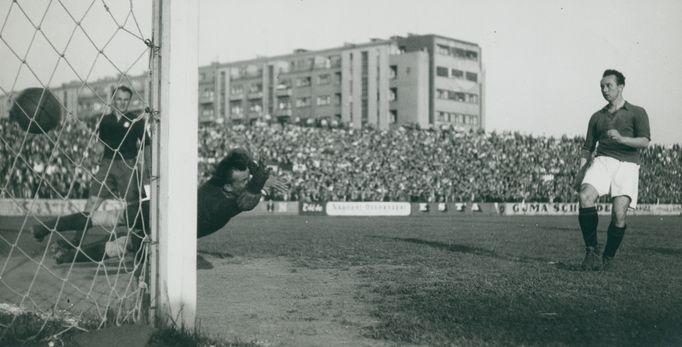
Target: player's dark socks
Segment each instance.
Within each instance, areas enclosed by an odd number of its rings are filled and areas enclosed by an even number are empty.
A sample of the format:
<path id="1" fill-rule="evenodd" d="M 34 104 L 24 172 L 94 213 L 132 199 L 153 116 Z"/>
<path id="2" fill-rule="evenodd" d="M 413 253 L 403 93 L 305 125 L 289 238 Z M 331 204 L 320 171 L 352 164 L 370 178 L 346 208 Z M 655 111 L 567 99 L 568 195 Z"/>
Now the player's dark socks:
<path id="1" fill-rule="evenodd" d="M 587 208 L 580 208 L 578 217 L 580 226 L 582 233 L 584 242 L 587 247 L 592 247 L 596 248 L 598 245 L 597 231 L 598 221 L 598 216 L 596 207 L 591 207 Z"/>
<path id="2" fill-rule="evenodd" d="M 76 248 L 71 247 L 70 245 L 65 247 L 56 243 L 54 250 L 54 256 L 57 264 L 61 264 L 75 262 L 85 262 L 100 261 L 104 259 L 106 253 L 105 242 L 96 242 L 96 243 L 88 245 L 82 248 L 77 252 Z"/>
<path id="3" fill-rule="evenodd" d="M 603 254 L 604 257 L 613 258 L 621 243 L 625 232 L 626 226 L 621 228 L 617 227 L 613 224 L 610 224 L 608 228 L 607 235 L 607 240 Z"/>
<path id="4" fill-rule="evenodd" d="M 80 231 L 90 227 L 92 224 L 87 214 L 77 213 L 69 215 L 61 216 L 58 218 L 53 218 L 46 221 L 42 224 L 37 224 L 32 227 L 32 233 L 35 239 L 41 242 L 45 237 L 51 233 L 52 229 L 59 231 L 75 230 Z"/>
<path id="5" fill-rule="evenodd" d="M 96 261 L 100 261 L 105 257 L 106 249 L 104 242 L 96 242 L 96 243 L 88 245 L 82 248 L 77 257 L 77 261 L 90 261 L 90 259 Z"/>
<path id="6" fill-rule="evenodd" d="M 72 243 L 76 245 L 80 244 L 83 238 L 84 233 L 92 226 L 92 220 L 89 216 L 89 214 L 78 213 L 64 217 L 68 217 L 65 223 L 65 227 L 69 227 L 69 229 L 63 229 L 66 230 L 75 230 L 76 232 L 72 239 Z M 56 230 L 61 230 L 60 228 Z"/>
<path id="7" fill-rule="evenodd" d="M 81 230 L 89 228 L 93 224 L 89 218 L 89 214 L 79 213 L 75 213 L 73 214 L 59 217 L 58 223 L 55 226 L 56 231 Z"/>

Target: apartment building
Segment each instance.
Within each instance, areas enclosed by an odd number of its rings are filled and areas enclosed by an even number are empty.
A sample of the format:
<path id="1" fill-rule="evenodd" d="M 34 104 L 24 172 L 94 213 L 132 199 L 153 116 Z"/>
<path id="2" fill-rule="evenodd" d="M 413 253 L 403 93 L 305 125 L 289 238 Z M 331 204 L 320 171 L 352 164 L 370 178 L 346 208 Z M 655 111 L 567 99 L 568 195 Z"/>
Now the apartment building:
<path id="1" fill-rule="evenodd" d="M 423 35 L 408 34 L 384 39 L 373 39 L 363 43 L 347 43 L 338 47 L 319 50 L 296 49 L 289 54 L 225 63 L 216 62 L 199 68 L 198 117 L 201 122 L 251 123 L 260 120 L 323 125 L 345 123 L 354 127 L 371 126 L 382 129 L 403 125 L 417 125 L 422 128 L 448 126 L 466 129 L 483 129 L 485 125 L 484 100 L 484 75 L 480 48 L 477 44 L 433 34 Z M 86 85 L 80 82 L 67 83 L 51 90 L 67 107 L 69 117 L 88 118 L 106 111 L 111 92 L 117 84 L 130 85 L 136 92 L 130 109 L 142 110 L 150 96 L 148 74 L 138 76 L 121 76 L 90 82 Z M 7 96 L 0 104 L 0 116 L 6 116 L 9 104 Z"/>

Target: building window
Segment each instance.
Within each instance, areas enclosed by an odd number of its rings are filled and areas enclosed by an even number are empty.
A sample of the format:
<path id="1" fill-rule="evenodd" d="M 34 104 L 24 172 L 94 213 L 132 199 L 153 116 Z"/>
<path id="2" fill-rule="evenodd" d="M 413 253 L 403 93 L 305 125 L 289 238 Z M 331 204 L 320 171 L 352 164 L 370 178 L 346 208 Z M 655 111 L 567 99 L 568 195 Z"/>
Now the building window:
<path id="1" fill-rule="evenodd" d="M 398 111 L 396 110 L 390 110 L 389 120 L 389 124 L 393 124 L 397 122 L 398 120 Z"/>
<path id="2" fill-rule="evenodd" d="M 331 102 L 331 97 L 328 95 L 317 96 L 317 104 L 318 106 L 322 106 L 329 105 Z"/>
<path id="3" fill-rule="evenodd" d="M 478 104 L 479 100 L 478 99 L 478 95 L 474 94 L 468 94 L 468 102 L 474 104 Z"/>
<path id="4" fill-rule="evenodd" d="M 237 115 L 241 115 L 243 112 L 242 106 L 242 102 L 241 101 L 237 101 L 235 102 L 231 102 L 230 105 L 230 110 L 231 114 Z"/>
<path id="5" fill-rule="evenodd" d="M 445 114 L 447 113 L 443 112 L 438 112 L 437 115 L 437 121 L 442 122 L 445 120 Z"/>
<path id="6" fill-rule="evenodd" d="M 341 84 L 342 75 L 341 72 L 335 72 L 334 75 L 334 83 L 337 84 Z"/>
<path id="7" fill-rule="evenodd" d="M 397 88 L 390 88 L 389 91 L 389 101 L 397 101 L 398 97 L 397 92 Z"/>
<path id="8" fill-rule="evenodd" d="M 214 92 L 212 88 L 205 88 L 203 89 L 202 98 L 207 100 L 212 101 L 214 97 Z"/>
<path id="9" fill-rule="evenodd" d="M 466 72 L 466 79 L 470 81 L 477 82 L 477 74 L 472 72 Z"/>
<path id="10" fill-rule="evenodd" d="M 463 49 L 459 48 L 455 48 L 453 47 L 451 51 L 451 54 L 456 57 L 462 58 L 466 58 L 466 51 Z"/>
<path id="11" fill-rule="evenodd" d="M 239 84 L 235 84 L 231 86 L 231 92 L 230 90 L 231 95 L 242 95 L 243 93 L 243 85 Z"/>
<path id="12" fill-rule="evenodd" d="M 330 83 L 330 75 L 328 74 L 323 74 L 318 76 L 318 85 L 326 85 Z"/>
<path id="13" fill-rule="evenodd" d="M 249 102 L 249 112 L 256 113 L 261 113 L 262 111 L 262 101 L 260 100 L 253 100 Z"/>
<path id="14" fill-rule="evenodd" d="M 478 60 L 478 53 L 474 51 L 466 50 L 465 53 L 467 59 Z"/>
<path id="15" fill-rule="evenodd" d="M 445 45 L 439 45 L 441 44 L 437 45 L 437 53 L 441 55 L 450 55 L 450 51 L 449 47 Z"/>
<path id="16" fill-rule="evenodd" d="M 437 66 L 436 71 L 437 76 L 444 77 L 449 77 L 448 73 L 448 69 L 447 67 L 443 67 Z"/>
<path id="17" fill-rule="evenodd" d="M 211 108 L 204 108 L 202 112 L 202 117 L 207 118 L 212 118 L 214 114 L 214 110 Z"/>
<path id="18" fill-rule="evenodd" d="M 452 74 L 452 78 L 463 78 L 464 74 L 464 72 L 460 70 L 454 69 L 453 68 L 451 72 Z"/>
<path id="19" fill-rule="evenodd" d="M 300 98 L 297 98 L 296 101 L 296 107 L 305 107 L 310 106 L 310 98 L 308 97 L 304 97 Z"/>
<path id="20" fill-rule="evenodd" d="M 449 99 L 454 100 L 458 102 L 466 102 L 467 98 L 467 94 L 462 92 L 449 91 L 448 93 Z"/>
<path id="21" fill-rule="evenodd" d="M 392 79 L 396 79 L 398 74 L 398 70 L 397 65 L 390 65 L 389 74 L 389 78 Z"/>
<path id="22" fill-rule="evenodd" d="M 262 92 L 262 83 L 258 82 L 260 83 L 254 83 L 250 84 L 249 89 L 249 93 L 258 93 Z"/>
<path id="23" fill-rule="evenodd" d="M 342 100 L 342 97 L 340 93 L 339 93 L 335 94 L 335 96 L 334 101 L 335 105 L 340 105 Z"/>
<path id="24" fill-rule="evenodd" d="M 278 90 L 285 90 L 290 89 L 291 85 L 291 80 L 289 79 L 284 78 L 282 79 L 278 78 L 278 82 L 276 88 Z"/>
<path id="25" fill-rule="evenodd" d="M 339 67 L 341 66 L 341 56 L 339 55 L 331 55 L 333 56 L 329 56 L 329 58 L 330 64 L 332 68 Z"/>
<path id="26" fill-rule="evenodd" d="M 286 110 L 290 109 L 290 100 L 289 96 L 283 96 L 277 98 L 277 109 L 280 110 Z"/>
<path id="27" fill-rule="evenodd" d="M 311 77 L 309 76 L 305 77 L 304 77 L 296 79 L 296 86 L 299 87 L 307 87 L 311 85 Z"/>

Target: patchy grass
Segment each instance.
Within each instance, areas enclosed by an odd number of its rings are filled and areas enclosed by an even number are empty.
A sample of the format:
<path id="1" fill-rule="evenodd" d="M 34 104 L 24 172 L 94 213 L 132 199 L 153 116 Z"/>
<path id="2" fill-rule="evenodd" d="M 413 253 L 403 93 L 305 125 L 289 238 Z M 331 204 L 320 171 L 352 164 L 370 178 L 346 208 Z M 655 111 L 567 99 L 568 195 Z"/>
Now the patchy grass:
<path id="1" fill-rule="evenodd" d="M 365 336 L 390 345 L 413 344 L 435 346 L 455 345 L 472 346 L 682 346 L 682 263 L 682 217 L 630 217 L 626 236 L 613 267 L 604 272 L 583 272 L 577 270 L 583 254 L 582 241 L 575 217 L 468 217 L 363 218 L 321 217 L 258 217 L 242 216 L 232 221 L 226 229 L 200 241 L 200 250 L 209 254 L 259 258 L 286 257 L 299 266 L 316 269 L 358 269 L 363 281 L 359 287 L 357 299 L 367 301 L 374 309 L 372 313 L 377 323 L 360 328 Z M 259 346 L 253 342 L 225 342 L 205 336 L 201 333 L 161 329 L 154 334 L 148 346 Z M 43 321 L 28 317 L 12 323 L 13 334 L 5 334 L 0 345 L 15 345 L 35 333 Z M 607 218 L 601 217 L 599 239 L 604 244 Z M 46 341 L 53 332 L 46 328 L 34 339 Z M 6 317 L 0 316 L 0 328 L 7 327 Z M 64 329 L 59 323 L 53 323 L 58 332 Z"/>
<path id="2" fill-rule="evenodd" d="M 7 346 L 42 347 L 49 346 L 51 342 L 53 346 L 74 346 L 78 345 L 76 341 L 79 335 L 89 333 L 72 327 L 74 323 L 56 319 L 45 319 L 32 313 L 23 313 L 15 314 L 0 310 L 0 325 L 3 329 L 0 338 L 0 346 Z M 234 341 L 230 342 L 205 336 L 198 329 L 191 331 L 167 327 L 155 330 L 146 346 L 153 347 L 255 347 L 261 346 L 254 342 Z M 99 341 L 104 345 L 116 345 L 115 341 Z M 97 325 L 91 327 L 93 330 Z"/>
<path id="3" fill-rule="evenodd" d="M 374 339 L 413 344 L 485 346 L 514 345 L 539 346 L 633 346 L 648 345 L 671 346 L 682 345 L 682 235 L 681 217 L 629 217 L 629 228 L 615 263 L 607 272 L 582 272 L 577 269 L 583 255 L 582 241 L 576 217 L 466 217 L 368 218 L 292 217 L 262 218 L 242 217 L 232 221 L 226 230 L 200 242 L 200 249 L 212 252 L 227 252 L 237 256 L 260 257 L 285 256 L 292 259 L 300 266 L 315 268 L 337 268 L 359 267 L 365 282 L 362 289 L 377 295 L 368 296 L 379 324 L 363 328 L 365 335 Z M 608 217 L 600 217 L 600 243 L 604 243 Z"/>
<path id="4" fill-rule="evenodd" d="M 259 345 L 253 342 L 245 342 L 237 341 L 231 342 L 223 341 L 205 336 L 202 335 L 200 331 L 188 331 L 169 328 L 165 328 L 157 331 L 152 337 L 147 347 L 258 347 Z"/>

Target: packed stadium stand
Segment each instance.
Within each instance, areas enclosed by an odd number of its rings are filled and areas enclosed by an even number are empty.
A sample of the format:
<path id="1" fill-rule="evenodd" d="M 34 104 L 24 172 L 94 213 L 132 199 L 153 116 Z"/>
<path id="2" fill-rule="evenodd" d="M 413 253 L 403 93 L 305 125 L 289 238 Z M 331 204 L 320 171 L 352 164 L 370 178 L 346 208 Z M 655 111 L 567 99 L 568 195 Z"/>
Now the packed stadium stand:
<path id="1" fill-rule="evenodd" d="M 471 132 L 452 130 L 425 130 L 401 128 L 385 131 L 368 128 L 360 129 L 270 125 L 257 126 L 201 124 L 199 140 L 199 181 L 207 179 L 214 165 L 231 147 L 244 146 L 274 169 L 277 175 L 289 183 L 290 189 L 286 195 L 274 196 L 273 200 L 324 201 L 499 202 L 576 202 L 577 195 L 571 186 L 577 167 L 582 137 L 553 138 L 515 133 Z M 96 125 L 79 122 L 67 122 L 61 131 L 51 132 L 49 136 L 27 135 L 7 119 L 0 119 L 0 176 L 3 182 L 0 198 L 87 198 L 91 171 L 97 163 L 96 154 L 88 150 L 88 142 L 94 140 L 92 130 Z M 682 152 L 679 144 L 665 146 L 653 145 L 643 151 L 639 202 L 644 203 L 682 203 Z"/>

